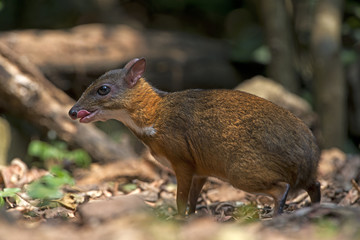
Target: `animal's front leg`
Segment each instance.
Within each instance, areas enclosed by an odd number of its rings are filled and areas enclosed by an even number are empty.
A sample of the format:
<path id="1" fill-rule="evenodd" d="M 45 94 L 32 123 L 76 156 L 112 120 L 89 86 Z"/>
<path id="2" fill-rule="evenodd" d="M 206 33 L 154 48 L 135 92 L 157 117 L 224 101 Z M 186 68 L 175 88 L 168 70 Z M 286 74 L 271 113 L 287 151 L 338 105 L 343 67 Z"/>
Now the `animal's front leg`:
<path id="1" fill-rule="evenodd" d="M 189 212 L 187 213 L 191 214 L 194 213 L 196 209 L 196 205 L 199 194 L 201 190 L 207 179 L 206 177 L 198 177 L 194 176 L 192 180 L 192 184 L 190 192 L 189 201 Z"/>
<path id="2" fill-rule="evenodd" d="M 183 165 L 180 167 L 181 166 L 174 168 L 177 180 L 177 197 L 176 201 L 177 201 L 178 214 L 184 216 L 185 217 L 188 200 L 190 190 L 194 173 L 194 171 L 192 167 L 187 165 Z"/>

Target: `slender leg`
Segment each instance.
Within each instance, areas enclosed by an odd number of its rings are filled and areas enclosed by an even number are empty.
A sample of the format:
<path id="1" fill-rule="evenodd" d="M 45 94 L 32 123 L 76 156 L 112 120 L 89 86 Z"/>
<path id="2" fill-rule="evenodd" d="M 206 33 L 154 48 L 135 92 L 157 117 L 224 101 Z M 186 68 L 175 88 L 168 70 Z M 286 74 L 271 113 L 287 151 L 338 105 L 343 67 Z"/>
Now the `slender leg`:
<path id="1" fill-rule="evenodd" d="M 282 196 L 279 200 L 279 205 L 277 209 L 277 213 L 275 213 L 276 215 L 279 214 L 283 213 L 283 209 L 286 202 L 287 196 L 290 189 L 290 185 L 289 184 L 285 184 L 285 191 Z M 275 208 L 274 210 L 276 210 Z"/>
<path id="2" fill-rule="evenodd" d="M 182 216 L 185 216 L 189 194 L 192 182 L 193 175 L 193 171 L 190 167 L 188 168 L 183 166 L 180 168 L 174 169 L 175 171 L 176 176 L 177 180 L 177 197 L 176 201 L 177 201 L 178 214 Z"/>
<path id="3" fill-rule="evenodd" d="M 286 200 L 288 193 L 290 189 L 290 185 L 289 184 L 284 182 L 280 182 L 273 186 L 274 187 L 269 190 L 265 192 L 274 198 L 274 200 L 275 204 L 273 216 L 276 216 L 282 213 Z"/>
<path id="4" fill-rule="evenodd" d="M 193 177 L 190 191 L 189 202 L 189 212 L 187 213 L 191 214 L 194 213 L 196 209 L 196 205 L 199 194 L 202 188 L 205 183 L 207 178 L 205 177 Z"/>
<path id="5" fill-rule="evenodd" d="M 321 198 L 321 194 L 320 183 L 317 181 L 316 181 L 306 189 L 310 197 L 312 204 L 320 202 Z"/>

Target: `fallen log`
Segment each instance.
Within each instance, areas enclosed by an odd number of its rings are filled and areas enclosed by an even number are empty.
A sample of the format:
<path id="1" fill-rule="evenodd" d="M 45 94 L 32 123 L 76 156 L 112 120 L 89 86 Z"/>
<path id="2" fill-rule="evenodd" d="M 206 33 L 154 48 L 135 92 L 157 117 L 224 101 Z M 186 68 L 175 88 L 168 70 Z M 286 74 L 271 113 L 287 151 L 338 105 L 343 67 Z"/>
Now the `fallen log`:
<path id="1" fill-rule="evenodd" d="M 68 117 L 67 113 L 75 101 L 46 79 L 37 67 L 26 59 L 19 56 L 4 44 L 0 43 L 0 104 L 1 108 L 10 113 L 22 118 L 43 129 L 56 131 L 58 137 L 73 146 L 80 147 L 87 151 L 93 159 L 102 162 L 106 162 L 133 157 L 135 154 L 129 146 L 125 143 L 120 145 L 114 142 L 104 133 L 91 124 L 86 125 L 73 121 Z"/>
<path id="2" fill-rule="evenodd" d="M 52 83 L 73 96 L 78 97 L 89 83 L 110 69 L 120 68 L 131 59 L 137 57 L 147 57 L 147 68 L 146 77 L 153 85 L 163 90 L 173 91 L 188 88 L 232 88 L 238 84 L 238 75 L 230 63 L 230 47 L 223 41 L 177 32 L 144 29 L 139 30 L 126 25 L 113 25 L 89 24 L 63 30 L 19 30 L 0 33 L 0 42 L 5 44 L 13 50 L 25 56 L 39 68 Z"/>

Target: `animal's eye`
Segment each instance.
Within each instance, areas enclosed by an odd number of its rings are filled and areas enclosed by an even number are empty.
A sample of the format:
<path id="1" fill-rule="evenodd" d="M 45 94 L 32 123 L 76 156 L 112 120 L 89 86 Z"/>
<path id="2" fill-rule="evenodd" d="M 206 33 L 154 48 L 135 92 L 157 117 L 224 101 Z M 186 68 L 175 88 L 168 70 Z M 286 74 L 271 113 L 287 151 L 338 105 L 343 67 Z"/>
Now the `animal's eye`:
<path id="1" fill-rule="evenodd" d="M 110 91 L 111 90 L 109 86 L 104 85 L 100 87 L 99 88 L 97 91 L 98 94 L 103 96 L 108 94 Z"/>

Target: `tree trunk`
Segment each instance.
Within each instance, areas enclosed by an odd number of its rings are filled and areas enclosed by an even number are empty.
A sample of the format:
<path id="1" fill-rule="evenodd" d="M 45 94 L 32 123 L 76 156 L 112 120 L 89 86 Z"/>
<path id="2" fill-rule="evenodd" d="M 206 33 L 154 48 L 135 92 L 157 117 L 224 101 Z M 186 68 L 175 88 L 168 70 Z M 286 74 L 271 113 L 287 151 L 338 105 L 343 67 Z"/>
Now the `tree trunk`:
<path id="1" fill-rule="evenodd" d="M 316 8 L 311 41 L 314 72 L 315 96 L 315 106 L 320 118 L 320 122 L 323 136 L 322 143 L 324 148 L 333 147 L 343 147 L 346 136 L 345 88 L 343 69 L 340 57 L 341 45 L 341 29 L 342 7 L 343 1 L 339 0 L 318 0 Z"/>
<path id="2" fill-rule="evenodd" d="M 67 113 L 74 103 L 72 99 L 48 81 L 34 65 L 20 57 L 19 57 L 6 46 L 0 43 L 0 104 L 2 108 L 9 112 L 25 119 L 37 126 L 49 130 L 54 130 L 60 138 L 66 141 L 71 145 L 83 148 L 90 154 L 93 159 L 104 162 L 131 157 L 135 155 L 127 145 L 119 145 L 112 141 L 102 132 L 90 124 L 86 125 L 71 120 Z"/>
<path id="3" fill-rule="evenodd" d="M 294 45 L 293 43 L 291 23 L 287 9 L 284 0 L 260 0 L 260 12 L 263 19 L 264 30 L 271 56 L 271 60 L 268 69 L 268 73 L 269 77 L 280 83 L 287 89 L 295 93 L 299 92 L 299 84 L 296 77 L 294 65 Z"/>
<path id="4" fill-rule="evenodd" d="M 296 0 L 292 0 L 293 8 L 293 18 L 294 32 L 295 58 L 295 62 L 297 73 L 299 76 L 301 82 L 305 85 L 307 89 L 313 89 L 313 72 L 311 52 L 311 35 L 312 27 L 314 16 L 314 8 L 312 0 L 302 0 L 300 1 Z"/>

